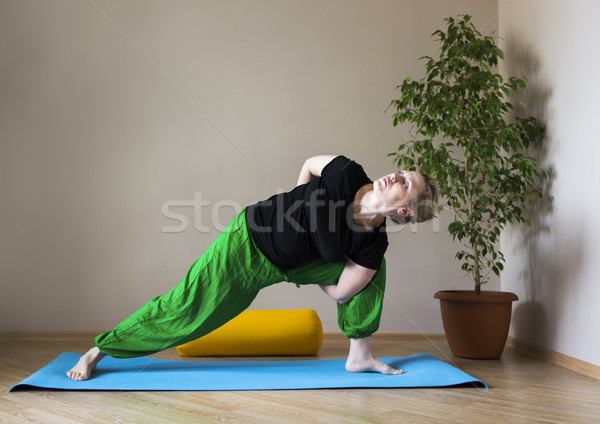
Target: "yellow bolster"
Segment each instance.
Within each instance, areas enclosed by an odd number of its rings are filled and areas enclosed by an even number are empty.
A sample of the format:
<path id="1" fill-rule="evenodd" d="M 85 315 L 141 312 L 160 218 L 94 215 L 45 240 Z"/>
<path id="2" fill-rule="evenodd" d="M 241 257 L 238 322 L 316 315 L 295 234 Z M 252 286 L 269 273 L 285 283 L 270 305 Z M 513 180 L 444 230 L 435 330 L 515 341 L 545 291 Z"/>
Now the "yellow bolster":
<path id="1" fill-rule="evenodd" d="M 323 331 L 321 322 L 317 313 L 311 309 L 300 309 L 296 310 L 247 310 L 221 327 L 200 338 L 176 347 L 180 356 L 268 356 L 291 355 L 316 355 L 321 347 Z"/>

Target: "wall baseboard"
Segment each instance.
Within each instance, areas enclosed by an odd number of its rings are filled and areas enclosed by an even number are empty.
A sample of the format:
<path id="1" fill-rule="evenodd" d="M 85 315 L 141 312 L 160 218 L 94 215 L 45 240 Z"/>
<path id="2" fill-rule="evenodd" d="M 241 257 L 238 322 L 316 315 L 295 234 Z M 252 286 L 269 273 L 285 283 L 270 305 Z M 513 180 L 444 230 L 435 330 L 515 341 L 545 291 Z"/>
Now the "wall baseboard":
<path id="1" fill-rule="evenodd" d="M 25 330 L 21 331 L 5 330 L 0 330 L 0 340 L 93 340 L 99 334 L 103 332 L 101 330 L 95 331 L 45 331 Z M 377 333 L 372 336 L 373 340 L 379 340 L 384 341 L 389 340 L 412 341 L 418 341 L 429 340 L 437 342 L 444 342 L 446 337 L 442 334 L 423 334 L 401 333 Z M 324 332 L 323 335 L 329 341 L 336 341 L 347 342 L 348 340 L 345 336 L 340 333 Z"/>
<path id="2" fill-rule="evenodd" d="M 378 332 L 372 335 L 372 341 L 424 341 L 443 342 L 447 341 L 444 334 L 432 334 L 410 333 L 394 333 Z M 345 341 L 349 340 L 342 334 L 338 332 L 324 332 L 322 336 L 328 340 Z"/>
<path id="3" fill-rule="evenodd" d="M 93 341 L 95 337 L 103 331 L 0 331 L 0 340 L 59 340 L 70 340 Z"/>
<path id="4" fill-rule="evenodd" d="M 595 379 L 600 380 L 600 367 L 590 363 L 562 354 L 539 346 L 533 345 L 513 337 L 508 337 L 507 346 L 514 348 L 544 360 L 560 366 L 569 369 L 578 373 Z"/>

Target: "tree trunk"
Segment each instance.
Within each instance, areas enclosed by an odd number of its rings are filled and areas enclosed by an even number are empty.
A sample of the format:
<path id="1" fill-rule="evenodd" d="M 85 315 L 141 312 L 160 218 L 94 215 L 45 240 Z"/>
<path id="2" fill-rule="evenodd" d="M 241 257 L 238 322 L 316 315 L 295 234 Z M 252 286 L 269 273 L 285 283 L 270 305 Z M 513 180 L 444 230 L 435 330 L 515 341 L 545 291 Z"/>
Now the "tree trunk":
<path id="1" fill-rule="evenodd" d="M 474 269 L 475 291 L 476 295 L 481 293 L 481 276 L 480 272 L 479 259 L 478 242 L 475 242 L 474 247 L 473 245 L 474 251 L 474 262 L 475 260 Z"/>

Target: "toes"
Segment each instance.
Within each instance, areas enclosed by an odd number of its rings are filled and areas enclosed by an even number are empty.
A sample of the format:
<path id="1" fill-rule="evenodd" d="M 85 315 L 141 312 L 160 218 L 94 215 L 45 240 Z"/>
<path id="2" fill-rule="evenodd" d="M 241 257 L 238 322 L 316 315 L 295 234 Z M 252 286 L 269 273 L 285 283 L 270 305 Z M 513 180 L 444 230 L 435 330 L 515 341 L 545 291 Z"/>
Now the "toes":
<path id="1" fill-rule="evenodd" d="M 396 370 L 390 367 L 384 367 L 378 371 L 382 373 L 382 374 L 391 375 L 397 374 L 396 373 L 397 370 Z"/>
<path id="2" fill-rule="evenodd" d="M 86 379 L 85 375 L 79 372 L 77 372 L 72 370 L 68 370 L 70 371 L 67 371 L 66 376 L 70 379 L 77 381 L 81 381 Z"/>
<path id="3" fill-rule="evenodd" d="M 401 369 L 397 369 L 390 367 L 388 367 L 387 372 L 386 370 L 385 374 L 394 375 L 398 375 L 403 373 L 403 370 Z"/>
<path id="4" fill-rule="evenodd" d="M 402 374 L 404 370 L 400 369 L 396 369 L 386 364 L 381 361 L 377 360 L 376 365 L 374 368 L 374 370 L 386 375 L 395 375 Z"/>

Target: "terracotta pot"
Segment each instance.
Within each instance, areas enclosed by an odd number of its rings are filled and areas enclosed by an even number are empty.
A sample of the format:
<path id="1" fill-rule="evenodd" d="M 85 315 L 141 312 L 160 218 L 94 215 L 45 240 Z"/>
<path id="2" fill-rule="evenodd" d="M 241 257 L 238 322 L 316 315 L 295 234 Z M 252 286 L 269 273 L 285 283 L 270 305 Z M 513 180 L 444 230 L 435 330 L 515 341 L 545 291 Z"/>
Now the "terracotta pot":
<path id="1" fill-rule="evenodd" d="M 433 297 L 440 300 L 441 312 L 444 329 L 451 350 L 454 355 L 467 358 L 486 359 L 498 358 L 502 355 L 507 338 L 510 324 L 512 308 L 512 302 L 519 299 L 513 292 L 483 291 L 479 295 L 472 291 L 450 290 L 452 291 L 437 291 Z"/>

